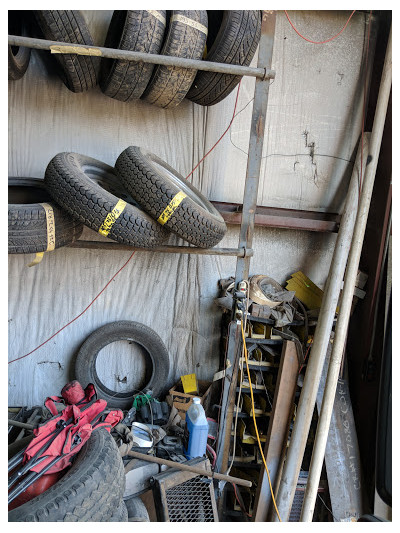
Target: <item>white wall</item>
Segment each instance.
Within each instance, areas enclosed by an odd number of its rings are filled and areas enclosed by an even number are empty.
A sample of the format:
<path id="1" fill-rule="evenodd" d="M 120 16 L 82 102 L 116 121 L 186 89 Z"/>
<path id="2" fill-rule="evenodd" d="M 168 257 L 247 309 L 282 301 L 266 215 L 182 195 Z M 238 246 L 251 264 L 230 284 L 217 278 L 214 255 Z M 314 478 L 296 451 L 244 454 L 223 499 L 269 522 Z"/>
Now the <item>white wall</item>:
<path id="1" fill-rule="evenodd" d="M 278 12 L 273 65 L 278 73 L 271 86 L 258 204 L 262 205 L 326 211 L 341 211 L 360 130 L 361 118 L 359 78 L 365 35 L 365 16 L 356 14 L 341 37 L 326 45 L 316 46 L 301 40 L 290 27 L 283 13 Z M 139 251 L 106 291 L 84 315 L 34 354 L 9 366 L 9 405 L 41 404 L 45 396 L 58 393 L 66 382 L 73 377 L 73 357 L 85 338 L 96 328 L 109 322 L 123 319 L 141 322 L 156 330 L 167 346 L 171 360 L 170 376 L 166 380 L 172 385 L 179 375 L 195 371 L 199 378 L 210 378 L 218 368 L 219 353 L 220 311 L 213 305 L 218 279 L 235 274 L 235 259 L 227 257 L 176 255 Z M 74 151 L 91 156 L 113 165 L 120 152 L 129 145 L 139 145 L 156 153 L 183 174 L 187 174 L 224 131 L 232 116 L 235 93 L 216 106 L 204 108 L 185 100 L 177 109 L 163 110 L 140 101 L 127 104 L 107 98 L 98 88 L 83 94 L 72 94 L 57 77 L 49 77 L 37 53 L 33 51 L 31 63 L 23 79 L 9 83 L 9 176 L 42 176 L 50 159 L 60 151 Z M 47 254 L 39 266 L 26 268 L 32 257 L 28 255 L 9 255 L 9 360 L 23 355 L 35 347 L 83 310 L 129 257 L 129 253 L 64 249 Z M 300 268 L 322 288 L 326 278 L 336 235 L 256 228 L 251 273 L 266 273 L 281 283 Z M 241 202 L 244 184 L 252 102 L 236 118 L 230 131 L 190 179 L 212 200 Z M 293 18 L 304 33 L 317 40 L 335 34 L 348 18 L 348 12 L 293 12 Z M 119 343 L 102 358 L 99 370 L 111 388 L 117 387 L 115 375 L 127 375 L 129 388 L 142 363 L 133 364 L 127 346 Z M 98 45 L 102 44 L 112 11 L 83 12 Z M 238 109 L 243 109 L 253 96 L 254 79 L 245 78 L 240 91 Z M 219 246 L 237 247 L 238 227 L 231 226 Z M 103 239 L 86 229 L 83 238 Z M 310 156 L 312 142 L 315 154 Z"/>

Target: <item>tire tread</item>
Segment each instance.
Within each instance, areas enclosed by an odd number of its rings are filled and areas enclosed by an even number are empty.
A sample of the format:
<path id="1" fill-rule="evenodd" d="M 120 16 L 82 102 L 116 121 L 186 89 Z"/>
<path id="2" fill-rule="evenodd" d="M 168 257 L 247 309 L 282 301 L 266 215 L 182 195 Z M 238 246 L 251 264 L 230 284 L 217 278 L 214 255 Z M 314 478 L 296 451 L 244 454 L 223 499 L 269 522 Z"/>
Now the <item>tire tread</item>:
<path id="1" fill-rule="evenodd" d="M 260 11 L 240 10 L 225 11 L 223 21 L 214 43 L 205 59 L 209 61 L 248 66 L 254 56 L 259 42 L 261 31 L 261 18 Z M 241 76 L 203 71 L 199 71 L 187 95 L 188 99 L 200 105 L 209 106 L 220 102 L 229 95 L 241 79 Z"/>

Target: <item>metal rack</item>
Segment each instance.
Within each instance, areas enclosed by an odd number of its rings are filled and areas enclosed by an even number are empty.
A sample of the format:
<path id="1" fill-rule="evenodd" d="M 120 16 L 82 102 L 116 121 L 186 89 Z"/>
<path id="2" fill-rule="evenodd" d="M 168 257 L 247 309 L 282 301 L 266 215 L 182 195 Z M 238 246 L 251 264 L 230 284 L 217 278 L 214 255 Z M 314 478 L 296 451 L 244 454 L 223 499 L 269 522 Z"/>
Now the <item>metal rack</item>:
<path id="1" fill-rule="evenodd" d="M 261 35 L 257 68 L 245 67 L 133 52 L 89 46 L 41 40 L 23 37 L 9 36 L 8 41 L 9 45 L 20 46 L 49 50 L 53 53 L 77 54 L 137 61 L 245 76 L 256 77 L 243 205 L 218 203 L 222 207 L 217 207 L 227 223 L 240 223 L 238 248 L 223 248 L 201 249 L 190 246 L 161 246 L 149 249 L 136 248 L 142 251 L 153 251 L 165 253 L 182 253 L 233 256 L 237 258 L 236 262 L 235 283 L 248 279 L 250 260 L 253 255 L 252 243 L 255 223 L 269 227 L 299 229 L 310 231 L 337 232 L 341 218 L 338 214 L 318 213 L 296 210 L 262 207 L 256 205 L 269 89 L 269 80 L 275 78 L 275 72 L 271 68 L 276 11 L 263 11 Z M 240 329 L 240 322 L 233 320 L 230 324 L 229 331 L 222 403 L 220 420 L 221 424 L 218 444 L 216 470 L 222 472 L 226 471 L 229 457 L 230 431 L 232 422 L 241 344 Z M 90 248 L 120 250 L 131 250 L 135 248 L 110 242 L 92 241 L 78 241 L 69 247 L 76 248 Z M 375 155 L 367 172 L 367 178 L 373 187 L 380 144 L 375 142 Z M 375 131 L 383 130 L 384 114 L 380 108 L 378 125 Z M 300 457 L 299 451 L 292 446 L 292 451 Z M 302 418 L 298 417 L 297 424 L 301 427 Z M 290 506 L 289 498 L 286 498 L 285 506 Z M 381 131 L 376 137 L 383 136 Z M 388 81 L 385 76 L 386 86 Z"/>
<path id="2" fill-rule="evenodd" d="M 221 248 L 203 249 L 190 246 L 160 246 L 153 248 L 137 248 L 112 242 L 90 241 L 79 240 L 68 246 L 72 248 L 84 248 L 114 250 L 131 250 L 152 251 L 166 253 L 180 253 L 233 256 L 237 258 L 236 265 L 235 284 L 248 278 L 250 261 L 253 254 L 252 245 L 256 215 L 261 216 L 264 225 L 271 227 L 286 227 L 318 231 L 337 231 L 337 215 L 324 215 L 288 210 L 282 210 L 257 206 L 257 199 L 270 81 L 276 76 L 271 67 L 275 29 L 276 11 L 264 11 L 262 13 L 261 32 L 257 68 L 197 60 L 99 47 L 59 42 L 12 35 L 8 36 L 8 44 L 14 46 L 23 46 L 37 49 L 48 50 L 52 53 L 74 54 L 137 61 L 237 75 L 256 77 L 250 133 L 249 149 L 243 201 L 240 212 L 238 206 L 232 210 L 232 204 L 223 204 L 228 213 L 224 218 L 231 221 L 233 212 L 234 222 L 239 223 L 238 214 L 240 214 L 239 244 L 237 248 Z M 221 410 L 222 429 L 220 435 L 216 471 L 226 470 L 229 453 L 229 436 L 233 410 L 232 401 L 234 397 L 238 366 L 240 339 L 238 322 L 232 321 L 227 353 L 227 363 L 229 368 L 224 379 L 224 394 Z M 275 217 L 275 223 L 270 220 Z"/>
<path id="3" fill-rule="evenodd" d="M 160 246 L 153 248 L 139 248 L 112 242 L 78 240 L 67 247 L 78 249 L 83 248 L 106 250 L 149 251 L 164 253 L 182 253 L 186 254 L 232 256 L 242 259 L 236 270 L 236 281 L 247 278 L 249 262 L 254 253 L 251 247 L 254 225 L 270 227 L 322 232 L 337 232 L 341 216 L 337 214 L 290 209 L 274 208 L 256 205 L 266 111 L 268 99 L 269 81 L 275 78 L 275 71 L 271 69 L 276 11 L 263 11 L 259 54 L 257 67 L 251 67 L 138 52 L 93 46 L 69 43 L 11 35 L 8 36 L 8 44 L 12 46 L 22 46 L 49 51 L 53 53 L 64 53 L 143 62 L 237 75 L 255 77 L 257 81 L 256 85 L 252 116 L 247 170 L 243 205 L 220 202 L 212 202 L 228 224 L 241 224 L 238 248 L 221 248 L 203 249 L 192 246 Z"/>
<path id="4" fill-rule="evenodd" d="M 269 84 L 269 80 L 275 78 L 275 72 L 270 69 L 272 54 L 273 32 L 275 24 L 275 11 L 263 12 L 258 64 L 257 68 L 176 57 L 91 46 L 67 43 L 19 36 L 8 36 L 8 44 L 12 46 L 23 46 L 37 49 L 48 50 L 52 53 L 76 54 L 81 55 L 136 61 L 209 71 L 236 75 L 257 77 L 253 110 L 247 172 L 243 205 L 241 215 L 241 228 L 238 248 L 221 248 L 203 249 L 190 246 L 159 246 L 155 248 L 141 248 L 109 242 L 93 241 L 77 241 L 68 246 L 72 248 L 89 248 L 93 249 L 154 251 L 164 253 L 177 253 L 234 256 L 244 261 L 239 268 L 239 273 L 243 271 L 244 264 L 248 273 L 249 258 L 253 256 L 253 250 L 247 246 L 247 242 L 251 242 L 254 225 L 254 218 L 257 198 L 258 182 L 260 167 Z"/>
<path id="5" fill-rule="evenodd" d="M 180 253 L 237 256 L 235 283 L 248 279 L 250 260 L 253 255 L 252 244 L 256 216 L 261 217 L 263 225 L 274 227 L 291 227 L 319 231 L 337 231 L 337 215 L 317 216 L 311 213 L 298 213 L 291 210 L 281 210 L 256 206 L 257 198 L 270 80 L 275 77 L 275 72 L 271 69 L 276 17 L 276 11 L 263 11 L 257 68 L 150 54 L 99 47 L 58 42 L 27 37 L 8 36 L 8 44 L 14 46 L 23 46 L 37 49 L 48 50 L 52 53 L 65 53 L 137 61 L 237 75 L 256 77 L 250 133 L 248 158 L 243 201 L 243 205 L 231 208 L 233 204 L 222 204 L 222 211 L 225 207 L 225 219 L 237 223 L 240 215 L 239 243 L 237 248 L 222 248 L 202 249 L 191 246 L 159 246 L 155 248 L 135 248 L 117 243 L 96 241 L 76 241 L 68 247 L 73 248 L 90 248 L 110 250 L 131 250 L 152 251 L 166 253 Z M 234 320 L 231 324 L 227 354 L 228 366 L 224 380 L 224 394 L 221 409 L 221 424 L 216 471 L 226 471 L 229 452 L 230 430 L 233 412 L 233 403 L 236 387 L 240 343 L 239 323 Z M 275 216 L 275 224 L 272 220 Z"/>

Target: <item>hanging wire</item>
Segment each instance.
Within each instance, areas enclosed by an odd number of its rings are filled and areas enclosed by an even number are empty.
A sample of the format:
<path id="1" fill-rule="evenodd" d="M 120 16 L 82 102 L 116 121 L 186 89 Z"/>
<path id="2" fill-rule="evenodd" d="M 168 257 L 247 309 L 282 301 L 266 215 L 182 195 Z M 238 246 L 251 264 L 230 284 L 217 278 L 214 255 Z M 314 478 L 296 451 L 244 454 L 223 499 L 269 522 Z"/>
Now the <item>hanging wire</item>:
<path id="1" fill-rule="evenodd" d="M 344 31 L 349 23 L 355 12 L 355 10 L 353 10 L 347 21 L 341 30 L 335 35 L 334 36 L 322 41 L 314 41 L 302 35 L 296 28 L 290 18 L 287 11 L 285 10 L 285 14 L 290 24 L 293 29 L 301 38 L 310 43 L 315 44 L 324 44 L 334 40 L 335 39 Z"/>

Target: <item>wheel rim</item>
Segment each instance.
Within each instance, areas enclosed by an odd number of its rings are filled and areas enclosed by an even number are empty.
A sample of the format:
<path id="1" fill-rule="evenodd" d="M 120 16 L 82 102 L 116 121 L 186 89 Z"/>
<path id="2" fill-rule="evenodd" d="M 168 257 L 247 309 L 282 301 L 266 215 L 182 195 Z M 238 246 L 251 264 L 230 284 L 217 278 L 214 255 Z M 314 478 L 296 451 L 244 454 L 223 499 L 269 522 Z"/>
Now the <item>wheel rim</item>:
<path id="1" fill-rule="evenodd" d="M 158 173 L 165 177 L 181 190 L 194 202 L 210 214 L 216 217 L 220 217 L 219 213 L 207 198 L 200 196 L 199 192 L 184 178 L 171 167 L 156 155 L 146 151 L 140 150 L 145 157 L 149 159 L 151 163 Z"/>
<path id="2" fill-rule="evenodd" d="M 139 204 L 134 200 L 128 192 L 123 189 L 115 174 L 106 170 L 93 165 L 87 164 L 82 165 L 82 169 L 86 176 L 92 181 L 108 192 L 134 206 L 139 208 Z"/>

